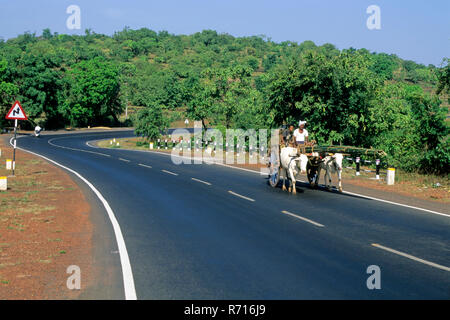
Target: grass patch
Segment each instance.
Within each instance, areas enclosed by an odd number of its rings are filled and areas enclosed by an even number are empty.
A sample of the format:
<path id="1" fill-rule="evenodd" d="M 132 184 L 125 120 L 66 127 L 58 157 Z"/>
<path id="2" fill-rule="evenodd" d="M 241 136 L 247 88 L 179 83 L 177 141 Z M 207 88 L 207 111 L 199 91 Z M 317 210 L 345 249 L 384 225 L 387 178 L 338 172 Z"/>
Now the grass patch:
<path id="1" fill-rule="evenodd" d="M 41 259 L 37 261 L 40 263 L 48 264 L 52 262 L 52 260 L 50 259 Z"/>

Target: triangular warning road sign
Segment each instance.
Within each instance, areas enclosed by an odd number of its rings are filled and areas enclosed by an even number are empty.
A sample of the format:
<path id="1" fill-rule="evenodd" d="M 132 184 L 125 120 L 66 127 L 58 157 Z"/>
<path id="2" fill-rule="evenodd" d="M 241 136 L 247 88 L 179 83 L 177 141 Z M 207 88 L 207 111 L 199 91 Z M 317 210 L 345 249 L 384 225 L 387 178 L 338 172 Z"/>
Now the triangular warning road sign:
<path id="1" fill-rule="evenodd" d="M 28 118 L 25 113 L 19 101 L 15 101 L 15 102 L 12 107 L 9 111 L 6 116 L 6 119 L 13 120 L 17 119 L 18 120 L 28 120 Z"/>

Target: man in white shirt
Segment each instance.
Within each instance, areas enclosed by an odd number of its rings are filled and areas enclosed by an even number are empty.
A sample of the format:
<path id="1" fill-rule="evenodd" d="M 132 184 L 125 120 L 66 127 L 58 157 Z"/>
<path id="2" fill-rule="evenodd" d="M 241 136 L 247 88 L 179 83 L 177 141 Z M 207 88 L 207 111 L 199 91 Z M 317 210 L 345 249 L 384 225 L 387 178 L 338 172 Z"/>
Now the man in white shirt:
<path id="1" fill-rule="evenodd" d="M 296 144 L 299 145 L 303 145 L 307 144 L 308 140 L 308 131 L 304 128 L 306 123 L 306 121 L 299 121 L 299 128 L 296 129 L 293 134 L 296 140 Z"/>

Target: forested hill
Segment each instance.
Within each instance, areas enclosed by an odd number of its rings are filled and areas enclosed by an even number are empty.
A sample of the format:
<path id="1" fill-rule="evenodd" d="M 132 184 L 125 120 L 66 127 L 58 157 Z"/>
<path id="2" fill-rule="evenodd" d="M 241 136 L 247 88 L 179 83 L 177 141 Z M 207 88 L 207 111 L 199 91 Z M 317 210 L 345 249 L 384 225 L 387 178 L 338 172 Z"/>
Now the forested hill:
<path id="1" fill-rule="evenodd" d="M 442 172 L 449 160 L 448 129 L 445 123 L 449 82 L 449 62 L 443 58 L 443 66 L 425 66 L 385 53 L 372 53 L 367 50 L 350 48 L 340 51 L 333 44 L 315 45 L 312 41 L 276 43 L 264 37 L 236 37 L 207 30 L 190 35 L 172 35 L 165 31 L 157 32 L 147 29 L 131 30 L 127 28 L 111 36 L 101 35 L 87 29 L 84 37 L 52 33 L 47 29 L 39 36 L 27 33 L 0 43 L 0 113 L 4 115 L 15 99 L 20 100 L 32 120 L 47 129 L 68 126 L 116 125 L 126 105 L 143 106 L 133 119 L 138 132 L 153 138 L 168 124 L 168 115 L 187 117 L 219 127 L 267 128 L 302 119 L 308 120 L 308 129 L 319 143 L 339 143 L 384 149 L 399 166 L 410 170 L 433 167 L 435 172 Z M 0 126 L 9 125 L 1 116 Z"/>

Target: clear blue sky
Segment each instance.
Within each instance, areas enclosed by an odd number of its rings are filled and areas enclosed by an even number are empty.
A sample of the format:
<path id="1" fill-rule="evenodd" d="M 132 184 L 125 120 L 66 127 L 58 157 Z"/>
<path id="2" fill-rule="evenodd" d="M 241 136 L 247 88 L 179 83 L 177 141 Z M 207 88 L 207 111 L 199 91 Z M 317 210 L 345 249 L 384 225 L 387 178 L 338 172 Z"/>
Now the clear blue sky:
<path id="1" fill-rule="evenodd" d="M 332 43 L 340 49 L 352 47 L 357 48 L 366 48 L 371 51 L 393 53 L 405 59 L 413 60 L 420 63 L 440 65 L 443 57 L 450 57 L 450 0 L 421 1 L 411 0 L 276 0 L 269 1 L 263 0 L 140 0 L 0 0 L 0 37 L 7 39 L 27 31 L 34 32 L 40 35 L 43 29 L 48 27 L 54 32 L 72 34 L 82 34 L 86 28 L 90 28 L 96 32 L 110 35 L 126 26 L 133 28 L 147 27 L 156 31 L 165 30 L 175 34 L 190 34 L 206 29 L 214 29 L 221 33 L 228 33 L 235 36 L 264 35 L 277 42 L 288 40 L 299 42 L 310 39 L 317 44 Z M 66 28 L 66 8 L 73 3 L 81 7 L 81 30 L 70 30 Z M 366 8 L 373 3 L 381 8 L 381 30 L 368 30 L 366 26 L 367 15 Z"/>

